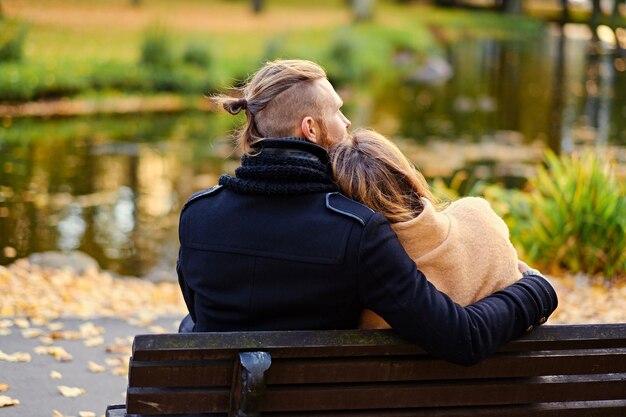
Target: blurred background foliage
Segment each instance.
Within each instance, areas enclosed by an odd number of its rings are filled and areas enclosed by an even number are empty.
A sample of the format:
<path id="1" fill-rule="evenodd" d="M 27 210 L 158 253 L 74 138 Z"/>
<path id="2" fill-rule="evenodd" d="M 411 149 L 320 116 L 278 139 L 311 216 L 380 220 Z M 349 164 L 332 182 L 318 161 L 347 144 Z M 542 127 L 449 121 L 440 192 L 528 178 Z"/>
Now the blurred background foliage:
<path id="1" fill-rule="evenodd" d="M 192 191 L 213 185 L 220 172 L 234 170 L 238 155 L 227 134 L 242 121 L 210 113 L 203 97 L 241 83 L 265 61 L 278 58 L 307 58 L 322 64 L 346 103 L 346 111 L 355 126 L 369 125 L 392 137 L 431 181 L 437 192 L 451 198 L 482 194 L 505 219 L 521 258 L 554 272 L 564 270 L 602 275 L 608 280 L 626 276 L 625 202 L 626 146 L 626 9 L 623 1 L 571 1 L 565 10 L 557 0 L 456 1 L 320 0 L 315 2 L 220 0 L 0 0 L 0 242 L 0 264 L 39 250 L 81 250 L 96 258 L 103 267 L 125 274 L 144 275 L 157 265 L 174 265 L 176 254 L 176 218 L 181 205 Z"/>

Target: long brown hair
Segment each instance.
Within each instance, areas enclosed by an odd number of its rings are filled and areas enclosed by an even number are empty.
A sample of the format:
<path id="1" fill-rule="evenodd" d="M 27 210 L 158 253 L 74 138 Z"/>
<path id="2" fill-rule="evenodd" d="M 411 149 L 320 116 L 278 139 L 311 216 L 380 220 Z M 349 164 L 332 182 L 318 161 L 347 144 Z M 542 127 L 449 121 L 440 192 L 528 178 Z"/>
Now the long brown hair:
<path id="1" fill-rule="evenodd" d="M 382 135 L 372 130 L 357 129 L 344 140 L 334 145 L 329 152 L 335 181 L 345 195 L 360 202 L 381 213 L 392 223 L 407 221 L 417 216 L 423 209 L 423 203 L 421 199 L 428 199 L 435 204 L 435 200 L 424 177 L 402 153 L 396 145 Z"/>
<path id="2" fill-rule="evenodd" d="M 262 139 L 288 136 L 292 136 L 300 121 L 307 116 L 311 116 L 322 124 L 322 104 L 317 101 L 318 97 L 314 90 L 313 81 L 326 78 L 326 73 L 320 66 L 310 61 L 302 60 L 278 60 L 267 63 L 252 76 L 245 85 L 233 94 L 242 97 L 237 97 L 226 95 L 219 95 L 212 97 L 212 101 L 222 105 L 230 114 L 236 114 L 245 109 L 246 117 L 246 123 L 240 131 L 238 137 L 239 144 L 245 153 L 250 153 L 252 147 Z M 298 84 L 298 89 L 292 88 Z"/>

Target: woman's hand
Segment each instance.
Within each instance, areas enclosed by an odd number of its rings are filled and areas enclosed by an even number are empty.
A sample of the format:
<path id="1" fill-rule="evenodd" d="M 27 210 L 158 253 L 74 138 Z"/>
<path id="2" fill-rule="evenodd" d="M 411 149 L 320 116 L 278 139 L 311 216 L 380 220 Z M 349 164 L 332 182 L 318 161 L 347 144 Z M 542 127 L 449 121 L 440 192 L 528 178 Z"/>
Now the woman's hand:
<path id="1" fill-rule="evenodd" d="M 543 278 L 543 274 L 539 271 L 530 267 L 524 262 L 520 260 L 518 260 L 518 269 L 522 274 L 522 276 L 529 275 L 535 275 L 542 276 Z"/>

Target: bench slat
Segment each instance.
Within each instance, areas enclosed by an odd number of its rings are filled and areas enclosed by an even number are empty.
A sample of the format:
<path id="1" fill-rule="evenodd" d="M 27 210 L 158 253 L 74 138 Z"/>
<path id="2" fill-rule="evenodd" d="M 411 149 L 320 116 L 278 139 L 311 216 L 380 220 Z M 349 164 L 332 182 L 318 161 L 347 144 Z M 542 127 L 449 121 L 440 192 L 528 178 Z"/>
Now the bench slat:
<path id="1" fill-rule="evenodd" d="M 272 349 L 272 357 L 321 356 L 355 356 L 413 354 L 424 354 L 424 351 L 415 345 L 400 338 L 390 330 L 327 330 L 323 331 L 305 331 L 208 333 L 184 334 L 136 335 L 133 346 L 133 357 L 138 360 L 179 360 L 234 358 L 233 351 Z M 502 352 L 536 350 L 552 350 L 576 348 L 613 348 L 626 347 L 626 323 L 599 325 L 562 325 L 542 326 L 503 347 Z"/>
<path id="2" fill-rule="evenodd" d="M 465 407 L 443 407 L 439 408 L 395 410 L 386 409 L 374 410 L 362 410 L 342 412 L 331 412 L 263 413 L 263 417 L 391 417 L 624 417 L 626 413 L 626 399 L 616 401 L 584 401 L 569 403 L 553 403 L 533 404 L 518 406 Z"/>
<path id="3" fill-rule="evenodd" d="M 225 413 L 229 410 L 230 394 L 230 388 L 226 389 L 204 389 L 182 390 L 143 388 L 135 388 L 129 387 L 127 390 L 127 400 L 126 405 L 128 414 L 152 415 L 194 413 Z"/>
<path id="4" fill-rule="evenodd" d="M 336 386 L 310 386 L 267 387 L 265 400 L 262 404 L 261 411 L 286 411 L 309 410 L 400 408 L 409 408 L 458 406 L 475 406 L 513 404 L 523 404 L 535 402 L 557 402 L 606 400 L 623 399 L 626 388 L 626 374 L 618 374 L 618 376 L 605 375 L 590 377 L 577 377 L 557 378 L 548 382 L 545 377 L 491 382 L 465 383 L 400 384 Z"/>
<path id="5" fill-rule="evenodd" d="M 519 377 L 549 375 L 595 374 L 611 372 L 626 372 L 626 348 L 613 351 L 601 350 L 562 351 L 552 352 L 532 352 L 524 354 L 499 354 L 471 367 L 460 366 L 427 357 L 369 357 L 334 359 L 315 358 L 311 359 L 276 359 L 266 376 L 268 384 L 307 383 L 335 383 L 377 381 L 416 381 L 423 380 L 492 378 L 505 374 L 510 377 Z M 134 362 L 129 372 L 129 385 L 136 387 L 185 387 L 208 386 L 231 386 L 233 362 L 221 360 L 214 362 L 202 361 Z"/>

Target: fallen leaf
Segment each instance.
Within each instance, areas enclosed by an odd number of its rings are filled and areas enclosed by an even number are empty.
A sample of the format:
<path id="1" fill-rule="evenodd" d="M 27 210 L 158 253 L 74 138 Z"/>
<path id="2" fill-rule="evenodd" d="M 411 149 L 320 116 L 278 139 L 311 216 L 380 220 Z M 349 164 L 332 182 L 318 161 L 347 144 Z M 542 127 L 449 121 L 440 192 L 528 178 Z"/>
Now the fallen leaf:
<path id="1" fill-rule="evenodd" d="M 116 338 L 114 343 L 106 346 L 106 350 L 108 353 L 125 354 L 131 354 L 131 347 L 132 341 L 127 340 L 129 339 Z"/>
<path id="2" fill-rule="evenodd" d="M 82 324 L 81 324 L 79 328 L 80 335 L 84 338 L 89 338 L 94 337 L 100 335 L 104 333 L 104 328 L 99 326 L 95 326 L 92 322 L 87 322 Z"/>
<path id="3" fill-rule="evenodd" d="M 26 328 L 28 329 L 23 329 L 21 332 L 23 337 L 26 338 L 34 338 L 39 336 L 42 334 L 42 330 L 38 328 Z"/>
<path id="4" fill-rule="evenodd" d="M 50 372 L 50 378 L 54 380 L 57 380 L 62 378 L 62 374 L 59 372 L 54 370 Z"/>
<path id="5" fill-rule="evenodd" d="M 38 346 L 34 348 L 35 353 L 41 355 L 48 354 L 54 357 L 57 361 L 62 362 L 67 362 L 73 359 L 72 355 L 67 352 L 63 347 L 57 346 Z"/>
<path id="6" fill-rule="evenodd" d="M 88 370 L 93 373 L 98 373 L 103 372 L 107 369 L 106 368 L 92 361 L 89 361 L 88 364 Z"/>
<path id="7" fill-rule="evenodd" d="M 0 360 L 3 360 L 9 362 L 31 362 L 31 355 L 28 353 L 22 352 L 18 352 L 11 354 L 7 354 L 1 351 L 0 352 Z"/>
<path id="8" fill-rule="evenodd" d="M 47 326 L 48 330 L 53 331 L 59 331 L 63 329 L 64 325 L 62 322 L 52 322 L 54 323 L 49 323 Z"/>
<path id="9" fill-rule="evenodd" d="M 39 316 L 33 316 L 35 317 L 30 317 L 30 322 L 35 325 L 40 326 L 47 324 L 48 320 L 47 318 Z"/>
<path id="10" fill-rule="evenodd" d="M 3 319 L 1 320 L 0 321 L 0 328 L 3 328 L 1 329 L 7 328 L 13 326 L 13 321 L 8 319 Z"/>
<path id="11" fill-rule="evenodd" d="M 96 336 L 88 339 L 83 342 L 86 347 L 92 347 L 100 345 L 104 343 L 104 339 L 100 336 Z"/>
<path id="12" fill-rule="evenodd" d="M 9 389 L 9 385 L 7 384 L 0 384 L 0 392 L 5 392 Z"/>
<path id="13" fill-rule="evenodd" d="M 76 397 L 82 395 L 83 395 L 87 392 L 82 388 L 76 387 L 71 387 L 65 386 L 61 385 L 63 386 L 58 386 L 58 389 L 61 394 L 65 397 Z"/>
<path id="14" fill-rule="evenodd" d="M 77 340 L 81 339 L 81 334 L 77 331 L 71 331 L 67 330 L 65 331 L 54 331 L 49 333 L 48 336 L 53 339 L 75 340 Z"/>
<path id="15" fill-rule="evenodd" d="M 108 366 L 119 366 L 119 365 L 124 362 L 119 358 L 107 358 L 106 357 L 105 362 Z"/>
<path id="16" fill-rule="evenodd" d="M 51 338 L 47 336 L 40 336 L 38 340 L 40 343 L 44 345 L 49 346 L 54 344 L 54 339 Z"/>
<path id="17" fill-rule="evenodd" d="M 15 326 L 22 329 L 29 328 L 30 326 L 30 324 L 28 320 L 23 318 L 16 318 L 14 321 Z"/>
<path id="18" fill-rule="evenodd" d="M 117 367 L 113 369 L 112 369 L 111 373 L 116 376 L 124 376 L 128 375 L 128 369 L 124 367 Z"/>
<path id="19" fill-rule="evenodd" d="M 79 411 L 79 413 L 78 413 L 80 417 L 96 417 L 96 413 L 95 412 L 87 411 Z"/>
<path id="20" fill-rule="evenodd" d="M 11 397 L 0 395 L 0 408 L 2 407 L 18 405 L 20 404 L 20 401 L 16 399 L 12 399 Z"/>
<path id="21" fill-rule="evenodd" d="M 0 336 L 7 336 L 11 334 L 12 333 L 10 329 L 4 328 L 0 328 Z"/>

